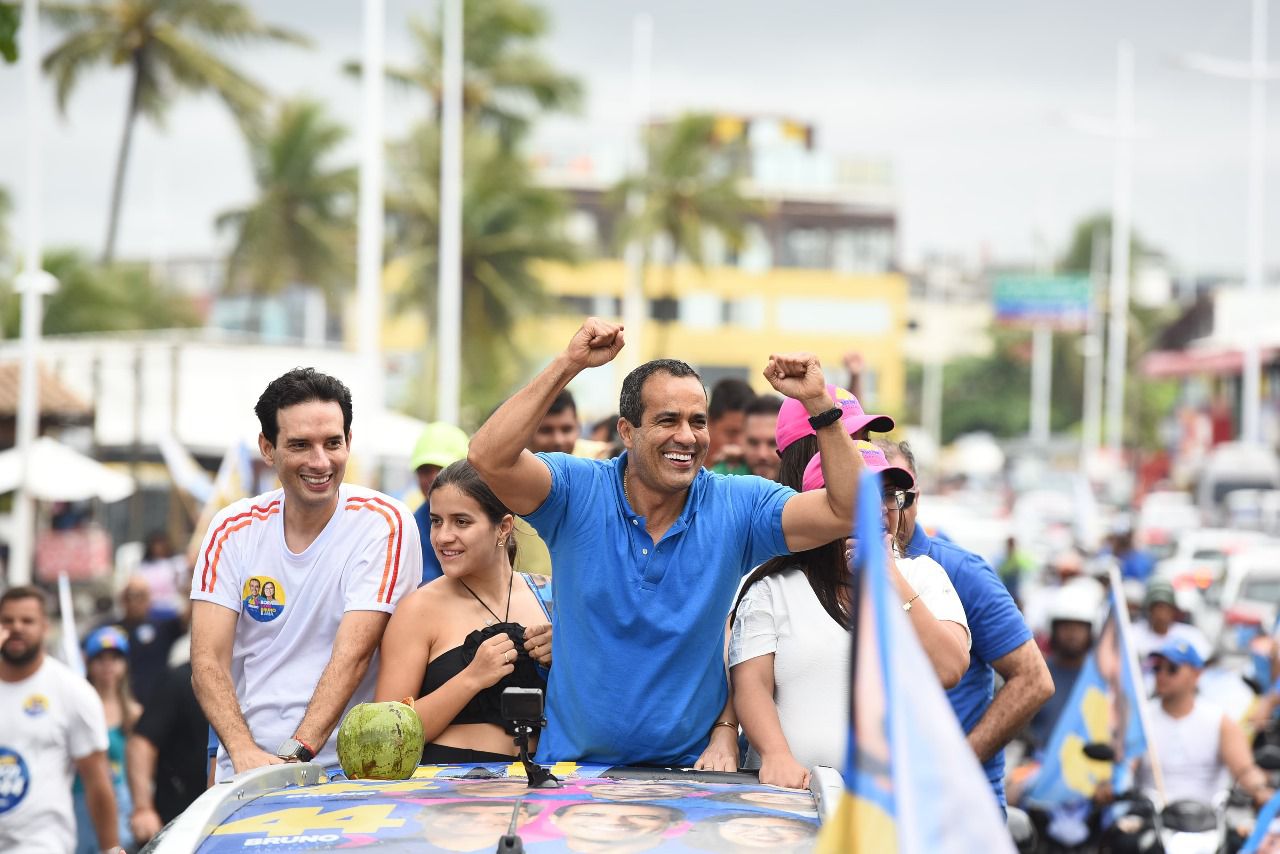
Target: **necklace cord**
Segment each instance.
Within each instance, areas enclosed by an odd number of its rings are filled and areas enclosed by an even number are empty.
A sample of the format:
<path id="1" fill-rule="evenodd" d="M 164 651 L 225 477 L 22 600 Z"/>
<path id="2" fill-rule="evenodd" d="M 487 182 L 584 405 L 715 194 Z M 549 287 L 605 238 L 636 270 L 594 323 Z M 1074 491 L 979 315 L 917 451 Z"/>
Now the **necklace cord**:
<path id="1" fill-rule="evenodd" d="M 499 621 L 498 616 L 462 579 L 458 579 L 458 581 L 476 601 L 480 603 L 493 617 L 497 621 Z M 505 615 L 500 621 L 504 623 L 509 622 L 514 574 L 514 569 L 509 576 L 509 581 L 508 594 Z"/>

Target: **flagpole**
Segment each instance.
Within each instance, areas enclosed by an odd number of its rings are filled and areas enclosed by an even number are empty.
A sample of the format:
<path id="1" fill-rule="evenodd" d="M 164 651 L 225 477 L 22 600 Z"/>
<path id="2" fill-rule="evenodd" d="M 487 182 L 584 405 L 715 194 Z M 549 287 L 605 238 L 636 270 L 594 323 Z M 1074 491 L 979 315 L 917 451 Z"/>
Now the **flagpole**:
<path id="1" fill-rule="evenodd" d="M 1134 646 L 1131 641 L 1131 627 L 1129 621 L 1128 611 L 1120 597 L 1123 587 L 1118 565 L 1113 562 L 1109 568 L 1109 575 L 1111 608 L 1116 617 L 1116 622 L 1129 671 L 1134 681 L 1140 677 L 1141 671 Z M 1166 802 L 1162 771 L 1154 741 L 1154 736 L 1147 712 L 1147 699 L 1144 691 L 1134 690 L 1137 695 L 1137 712 L 1145 735 L 1148 758 L 1154 783 L 1162 805 Z"/>

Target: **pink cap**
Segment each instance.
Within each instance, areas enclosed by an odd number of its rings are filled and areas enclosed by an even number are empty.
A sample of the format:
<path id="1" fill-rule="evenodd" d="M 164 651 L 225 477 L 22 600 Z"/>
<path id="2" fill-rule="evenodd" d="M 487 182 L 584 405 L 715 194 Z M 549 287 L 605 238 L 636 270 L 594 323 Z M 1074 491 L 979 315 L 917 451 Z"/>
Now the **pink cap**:
<path id="1" fill-rule="evenodd" d="M 828 384 L 826 390 L 843 412 L 841 420 L 850 436 L 868 427 L 874 432 L 888 432 L 894 429 L 894 422 L 890 417 L 882 415 L 866 415 L 856 397 L 847 390 Z M 783 403 L 779 411 L 776 426 L 777 449 L 780 454 L 790 445 L 802 437 L 817 434 L 808 422 L 809 415 L 800 401 L 788 397 Z"/>
<path id="2" fill-rule="evenodd" d="M 914 488 L 914 479 L 910 472 L 903 468 L 890 465 L 883 451 L 871 443 L 859 440 L 854 442 L 855 448 L 862 456 L 864 464 L 868 470 L 881 473 L 886 483 L 895 487 L 908 490 Z M 825 487 L 825 482 L 821 467 L 821 455 L 816 453 L 806 466 L 802 481 L 802 491 L 809 491 Z"/>

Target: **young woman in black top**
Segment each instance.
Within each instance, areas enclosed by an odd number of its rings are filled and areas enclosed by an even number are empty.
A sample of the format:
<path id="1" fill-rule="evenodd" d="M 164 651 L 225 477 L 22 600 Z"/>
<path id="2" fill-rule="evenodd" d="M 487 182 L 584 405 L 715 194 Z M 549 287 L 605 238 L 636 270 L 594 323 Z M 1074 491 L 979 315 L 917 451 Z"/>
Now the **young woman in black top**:
<path id="1" fill-rule="evenodd" d="M 500 695 L 506 687 L 546 688 L 546 669 L 551 663 L 551 640 L 549 578 L 514 572 L 513 517 L 465 459 L 448 466 L 437 476 L 430 493 L 431 543 L 445 574 L 403 598 L 390 620 L 380 648 L 381 663 L 375 694 L 379 701 L 403 700 L 413 705 L 423 723 L 426 738 L 423 763 L 509 762 L 517 753 L 510 729 L 500 715 Z"/>

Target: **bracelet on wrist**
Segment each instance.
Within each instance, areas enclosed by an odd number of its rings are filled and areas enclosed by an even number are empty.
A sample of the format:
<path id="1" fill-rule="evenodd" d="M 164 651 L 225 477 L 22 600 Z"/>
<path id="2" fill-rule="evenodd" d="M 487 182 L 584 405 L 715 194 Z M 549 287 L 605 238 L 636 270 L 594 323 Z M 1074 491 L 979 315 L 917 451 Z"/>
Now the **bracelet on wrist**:
<path id="1" fill-rule="evenodd" d="M 736 732 L 738 729 L 738 724 L 727 720 L 718 720 L 713 725 L 710 731 L 713 732 L 719 727 L 726 727 Z"/>

